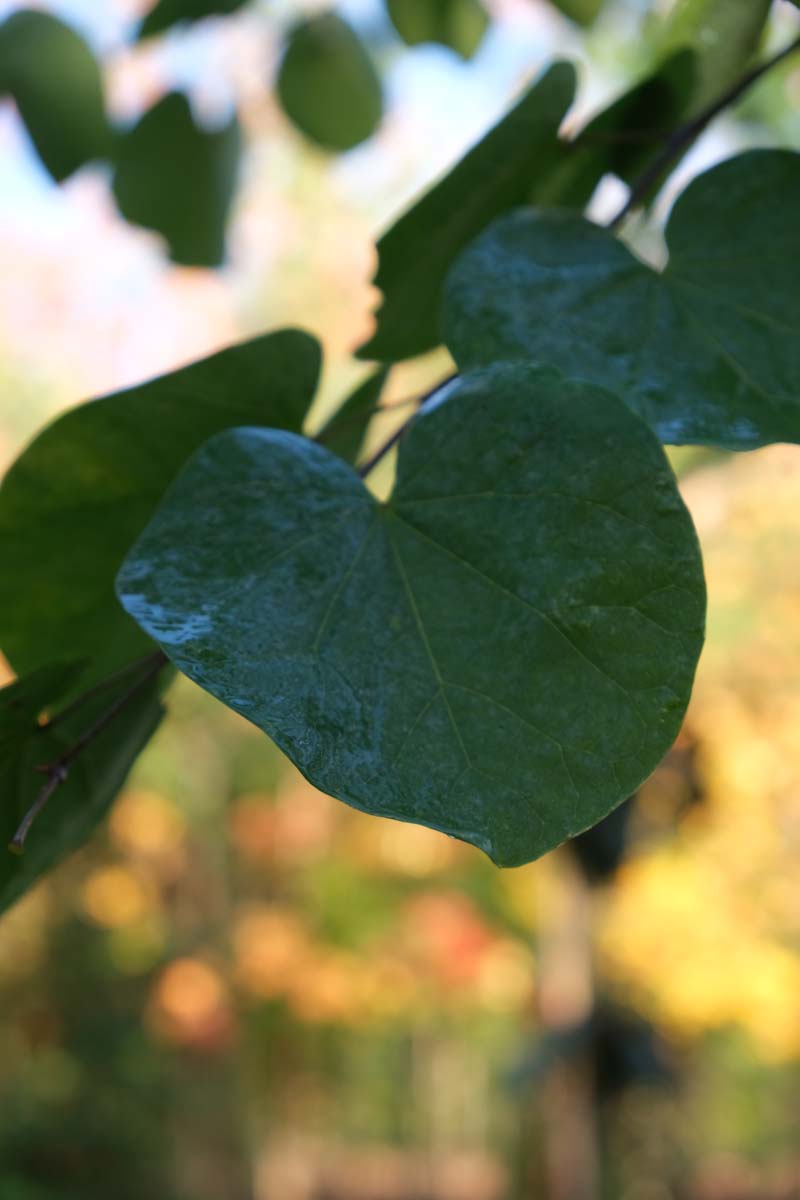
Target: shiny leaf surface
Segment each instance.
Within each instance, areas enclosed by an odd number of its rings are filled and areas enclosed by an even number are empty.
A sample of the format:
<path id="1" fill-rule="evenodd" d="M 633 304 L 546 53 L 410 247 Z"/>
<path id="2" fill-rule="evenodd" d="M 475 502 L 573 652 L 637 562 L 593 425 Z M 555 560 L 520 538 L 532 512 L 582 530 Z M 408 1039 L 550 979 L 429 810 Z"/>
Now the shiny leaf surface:
<path id="1" fill-rule="evenodd" d="M 725 162 L 696 179 L 676 202 L 665 234 L 671 258 L 661 274 L 640 262 L 610 233 L 568 212 L 519 212 L 496 223 L 465 252 L 446 283 L 445 313 L 446 342 L 462 369 L 498 360 L 522 359 L 552 366 L 615 391 L 668 443 L 713 445 L 742 450 L 777 441 L 800 441 L 800 310 L 790 299 L 798 294 L 796 265 L 800 256 L 800 155 L 781 151 L 753 151 Z"/>
<path id="2" fill-rule="evenodd" d="M 389 501 L 379 505 L 350 467 L 322 447 L 287 433 L 240 428 L 212 439 L 188 464 L 122 568 L 117 587 L 126 609 L 192 679 L 267 732 L 316 786 L 365 811 L 431 826 L 473 843 L 505 866 L 528 861 L 600 819 L 648 775 L 676 737 L 703 637 L 704 587 L 697 540 L 660 445 L 644 424 L 613 396 L 522 365 L 495 367 L 461 380 L 447 401 L 415 421 L 401 445 L 395 489 Z"/>

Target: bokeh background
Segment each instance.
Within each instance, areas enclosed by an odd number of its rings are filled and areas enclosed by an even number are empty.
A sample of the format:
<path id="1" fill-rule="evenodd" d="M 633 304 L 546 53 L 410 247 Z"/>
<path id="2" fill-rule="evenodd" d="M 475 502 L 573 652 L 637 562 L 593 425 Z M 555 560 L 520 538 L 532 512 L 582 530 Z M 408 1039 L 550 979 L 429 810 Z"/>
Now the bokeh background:
<path id="1" fill-rule="evenodd" d="M 366 817 L 312 790 L 260 733 L 183 681 L 171 692 L 171 713 L 95 840 L 0 920 L 0 1198 L 8 1200 L 276 1200 L 762 1200 L 800 1197 L 800 458 L 796 447 L 775 447 L 735 457 L 675 459 L 705 551 L 710 596 L 709 637 L 680 741 L 638 796 L 596 834 L 520 870 L 498 871 L 478 851 L 423 828 Z M 583 31 L 544 0 L 493 0 L 491 29 L 471 61 L 432 45 L 409 50 L 391 33 L 380 0 L 338 3 L 380 61 L 388 107 L 378 134 L 354 151 L 334 158 L 305 142 L 281 113 L 272 91 L 280 29 L 319 4 L 272 0 L 132 48 L 129 34 L 147 7 L 145 0 L 56 0 L 40 6 L 74 24 L 102 57 L 113 115 L 128 122 L 171 87 L 185 88 L 211 124 L 237 106 L 248 147 L 221 270 L 188 269 L 171 264 L 159 239 L 117 216 L 103 167 L 86 167 L 59 188 L 42 169 L 11 103 L 0 104 L 0 459 L 5 466 L 44 420 L 78 400 L 129 385 L 261 330 L 297 323 L 320 337 L 326 351 L 325 381 L 312 424 L 366 372 L 350 355 L 371 328 L 373 240 L 388 220 L 494 122 L 521 85 L 556 55 L 583 65 L 577 121 L 642 71 L 644 1 L 610 0 L 596 25 Z M 679 169 L 677 183 L 743 145 L 799 143 L 800 65 L 778 70 L 706 135 Z M 401 399 L 443 374 L 441 351 L 393 372 L 387 399 Z M 778 45 L 797 25 L 797 11 L 779 3 L 765 43 Z M 607 178 L 592 201 L 598 215 L 620 202 L 623 185 Z M 652 252 L 653 235 L 632 228 L 631 237 Z M 0 1 L 0 18 L 20 6 Z"/>

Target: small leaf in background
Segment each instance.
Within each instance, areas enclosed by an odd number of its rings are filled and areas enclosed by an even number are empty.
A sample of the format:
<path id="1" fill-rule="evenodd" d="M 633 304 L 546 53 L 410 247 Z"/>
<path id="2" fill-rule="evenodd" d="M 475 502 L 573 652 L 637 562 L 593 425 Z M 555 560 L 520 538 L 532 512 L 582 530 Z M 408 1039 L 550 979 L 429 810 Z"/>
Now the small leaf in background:
<path id="1" fill-rule="evenodd" d="M 171 259 L 185 266 L 218 267 L 224 259 L 226 222 L 235 191 L 241 151 L 240 129 L 236 118 L 217 131 L 204 130 L 195 123 L 187 97 L 174 91 L 155 104 L 128 133 L 120 138 L 112 187 L 120 211 L 127 220 L 158 232 L 167 242 Z"/>
<path id="2" fill-rule="evenodd" d="M 462 369 L 499 360 L 526 360 L 551 365 L 616 392 L 668 443 L 713 445 L 742 450 L 777 441 L 800 442 L 800 319 L 797 304 L 797 264 L 800 259 L 800 153 L 759 149 L 730 159 L 695 179 L 675 204 L 665 235 L 671 258 L 661 274 L 642 263 L 611 233 L 570 212 L 522 211 L 500 220 L 467 249 L 451 273 L 444 292 L 446 342 Z"/>
<path id="3" fill-rule="evenodd" d="M 74 681 L 79 665 L 48 666 L 0 690 L 0 912 L 7 908 L 29 889 L 41 876 L 86 842 L 117 794 L 133 764 L 157 728 L 163 714 L 156 680 L 148 681 L 106 728 L 99 732 L 72 762 L 66 779 L 55 790 L 34 823 L 20 857 L 5 849 L 39 794 L 46 778 L 34 768 L 54 762 L 77 741 L 131 684 L 125 680 L 56 723 L 51 731 L 37 722 L 40 713 L 53 705 Z"/>
<path id="4" fill-rule="evenodd" d="M 366 433 L 380 399 L 390 368 L 382 367 L 371 374 L 351 394 L 318 433 L 315 439 L 347 462 L 354 464 L 359 457 Z"/>
<path id="5" fill-rule="evenodd" d="M 573 21 L 583 26 L 590 25 L 596 19 L 603 7 L 605 0 L 551 0 L 552 4 L 564 15 Z"/>
<path id="6" fill-rule="evenodd" d="M 175 25 L 184 22 L 193 22 L 209 16 L 232 14 L 243 7 L 249 0 L 158 0 L 143 19 L 138 34 L 140 40 L 163 32 Z"/>
<path id="7" fill-rule="evenodd" d="M 87 162 L 105 157 L 111 152 L 113 135 L 106 117 L 100 68 L 87 44 L 71 27 L 45 12 L 24 10 L 13 13 L 0 27 L 0 98 L 5 92 L 13 97 L 41 161 L 56 181 L 62 181 Z"/>
<path id="8" fill-rule="evenodd" d="M 382 118 L 383 100 L 380 79 L 361 41 L 349 24 L 331 11 L 298 23 L 290 32 L 278 76 L 277 91 L 280 102 L 291 121 L 310 139 L 327 150 L 346 151 L 366 140 L 375 132 Z"/>
<path id="9" fill-rule="evenodd" d="M 439 319 L 441 292 L 446 272 L 461 250 L 498 215 L 525 201 L 539 179 L 546 179 L 548 171 L 565 151 L 557 136 L 560 124 L 575 95 L 575 70 L 567 63 L 558 63 L 551 67 L 485 137 L 381 237 L 378 246 L 379 266 L 373 283 L 383 292 L 383 302 L 377 313 L 377 331 L 358 351 L 359 358 L 395 361 L 419 355 L 438 345 L 441 339 Z"/>
<path id="10" fill-rule="evenodd" d="M 270 425 L 299 431 L 317 386 L 320 364 L 319 343 L 302 331 L 282 330 L 240 344 L 172 373 L 69 411 L 43 430 L 10 469 L 0 488 L 0 541 L 3 547 L 3 569 L 0 573 L 0 647 L 18 672 L 24 673 L 63 656 L 64 650 L 90 659 L 89 683 L 147 652 L 152 645 L 122 610 L 114 593 L 114 578 L 127 550 L 152 515 L 165 489 L 191 453 L 211 435 L 231 425 Z"/>
<path id="11" fill-rule="evenodd" d="M 650 774 L 678 733 L 703 638 L 705 595 L 699 546 L 662 448 L 643 422 L 607 392 L 520 364 L 497 366 L 460 380 L 449 399 L 413 424 L 401 444 L 392 498 L 380 505 L 350 468 L 324 448 L 287 433 L 240 428 L 215 437 L 186 466 L 122 568 L 117 584 L 122 603 L 187 675 L 268 733 L 315 786 L 367 812 L 430 825 L 479 846 L 501 866 L 528 862 L 603 817 Z"/>
<path id="12" fill-rule="evenodd" d="M 465 59 L 470 59 L 479 48 L 490 22 L 488 14 L 479 0 L 387 0 L 387 8 L 393 25 L 404 42 L 410 46 L 433 42 L 449 47 Z"/>
<path id="13" fill-rule="evenodd" d="M 690 115 L 701 110 L 723 93 L 742 73 L 757 50 L 772 7 L 771 0 L 678 0 L 664 19 L 663 29 L 653 39 L 663 54 L 685 47 L 694 50 L 697 58 L 697 74 L 690 107 Z"/>

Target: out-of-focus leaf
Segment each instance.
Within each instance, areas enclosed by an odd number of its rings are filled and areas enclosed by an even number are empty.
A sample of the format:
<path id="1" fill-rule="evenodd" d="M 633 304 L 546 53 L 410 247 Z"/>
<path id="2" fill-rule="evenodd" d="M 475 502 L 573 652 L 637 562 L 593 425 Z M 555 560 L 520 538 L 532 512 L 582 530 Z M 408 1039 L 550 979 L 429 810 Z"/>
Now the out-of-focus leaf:
<path id="1" fill-rule="evenodd" d="M 554 6 L 566 16 L 577 23 L 585 26 L 590 24 L 596 19 L 603 7 L 605 0 L 551 0 Z"/>
<path id="2" fill-rule="evenodd" d="M 690 108 L 692 114 L 712 102 L 741 75 L 757 48 L 771 9 L 771 0 L 679 0 L 666 19 L 665 26 L 655 40 L 666 53 L 684 47 L 695 51 L 697 63 L 697 73 Z"/>
<path id="3" fill-rule="evenodd" d="M 522 364 L 501 365 L 459 380 L 448 400 L 414 423 L 401 443 L 394 493 L 378 504 L 354 471 L 324 448 L 288 433 L 249 429 L 229 430 L 203 446 L 174 484 L 120 571 L 117 590 L 126 608 L 186 674 L 267 732 L 316 786 L 367 812 L 426 824 L 477 845 L 503 866 L 526 862 L 600 819 L 639 785 L 665 753 L 680 727 L 703 637 L 705 595 L 699 546 L 662 448 L 643 422 L 613 395 Z"/>
<path id="4" fill-rule="evenodd" d="M 278 96 L 286 114 L 307 137 L 327 150 L 346 151 L 364 141 L 374 133 L 382 118 L 383 100 L 380 79 L 361 41 L 349 24 L 331 11 L 298 23 L 290 32 L 277 81 Z"/>
<path id="5" fill-rule="evenodd" d="M 534 189 L 545 182 L 553 165 L 562 161 L 564 149 L 557 136 L 559 126 L 575 95 L 575 70 L 567 63 L 556 63 L 524 95 L 517 105 L 458 163 L 381 237 L 378 246 L 379 266 L 373 283 L 384 293 L 374 335 L 357 351 L 360 358 L 395 361 L 418 355 L 438 345 L 441 339 L 439 319 L 441 291 L 446 272 L 461 250 L 497 216 L 526 201 Z"/>
<path id="6" fill-rule="evenodd" d="M 178 23 L 195 21 L 209 16 L 220 15 L 228 15 L 243 7 L 249 0 L 158 0 L 142 21 L 138 34 L 139 39 L 143 39 L 163 32 Z"/>
<path id="7" fill-rule="evenodd" d="M 800 153 L 764 150 L 748 152 L 720 164 L 693 181 L 674 206 L 666 234 L 671 259 L 661 274 L 642 263 L 612 234 L 571 213 L 545 210 L 521 211 L 498 221 L 467 249 L 449 276 L 445 289 L 444 322 L 447 344 L 461 368 L 519 359 L 550 365 L 615 391 L 669 444 L 711 444 L 741 450 L 777 441 L 800 442 L 800 315 L 797 304 L 797 264 L 800 259 Z"/>
<path id="8" fill-rule="evenodd" d="M 354 464 L 358 459 L 368 427 L 374 414 L 389 373 L 390 367 L 382 367 L 368 376 L 366 380 L 356 388 L 320 431 L 315 439 L 348 462 Z"/>
<path id="9" fill-rule="evenodd" d="M 544 207 L 584 208 L 604 174 L 613 173 L 628 183 L 645 169 L 654 156 L 662 149 L 665 137 L 683 120 L 690 100 L 694 77 L 693 56 L 690 51 L 678 51 L 648 76 L 635 84 L 598 114 L 569 142 L 562 143 L 562 149 L 547 171 L 538 175 L 530 200 Z"/>
<path id="10" fill-rule="evenodd" d="M 665 139 L 685 118 L 690 103 L 695 81 L 695 56 L 691 50 L 679 50 L 662 63 L 653 73 L 636 84 L 588 123 L 572 143 L 576 157 L 582 155 L 585 161 L 584 169 L 596 186 L 598 168 L 602 159 L 602 171 L 613 173 L 628 184 L 646 169 L 652 159 L 662 150 Z"/>
<path id="11" fill-rule="evenodd" d="M 285 329 L 241 344 L 173 373 L 71 410 L 45 429 L 12 466 L 0 488 L 0 542 L 3 548 L 3 568 L 0 574 L 0 646 L 17 671 L 24 673 L 63 656 L 65 649 L 92 661 L 87 676 L 90 683 L 146 653 L 151 644 L 123 611 L 114 595 L 113 579 L 129 547 L 150 518 L 168 484 L 192 452 L 211 435 L 236 424 L 263 424 L 299 431 L 317 385 L 321 354 L 316 340 L 299 331 Z"/>
<path id="12" fill-rule="evenodd" d="M 148 681 L 106 728 L 99 732 L 72 762 L 66 780 L 58 786 L 31 829 L 22 857 L 5 849 L 42 788 L 46 778 L 34 768 L 58 760 L 130 686 L 128 681 L 96 698 L 55 724 L 52 730 L 38 723 L 39 714 L 58 700 L 75 679 L 75 665 L 61 665 L 44 668 L 0 690 L 0 912 L 13 903 L 46 872 L 87 841 L 123 783 L 131 767 L 157 727 L 163 713 L 155 680 Z"/>
<path id="13" fill-rule="evenodd" d="M 106 117 L 100 68 L 87 44 L 71 27 L 45 12 L 24 10 L 13 13 L 0 27 L 0 96 L 6 92 L 13 97 L 41 161 L 56 181 L 61 181 L 89 161 L 107 156 L 111 152 L 113 136 Z"/>
<path id="14" fill-rule="evenodd" d="M 187 97 L 175 91 L 161 99 L 119 142 L 113 188 L 119 210 L 127 220 L 158 232 L 167 242 L 171 258 L 182 265 L 213 267 L 223 262 L 225 251 L 225 227 L 236 185 L 241 148 L 240 130 L 235 116 L 222 130 L 206 131 L 194 122 Z"/>
<path id="15" fill-rule="evenodd" d="M 463 58 L 471 58 L 477 50 L 489 25 L 489 17 L 480 0 L 387 0 L 387 8 L 394 27 L 406 44 L 413 46 L 424 43 L 435 42 L 451 48 Z"/>

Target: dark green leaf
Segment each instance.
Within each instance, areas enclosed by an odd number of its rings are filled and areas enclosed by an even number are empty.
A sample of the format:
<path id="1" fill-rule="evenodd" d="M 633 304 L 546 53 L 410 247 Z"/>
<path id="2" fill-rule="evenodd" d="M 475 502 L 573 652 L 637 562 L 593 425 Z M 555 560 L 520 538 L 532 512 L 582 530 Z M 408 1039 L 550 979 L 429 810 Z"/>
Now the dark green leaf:
<path id="1" fill-rule="evenodd" d="M 651 74 L 636 84 L 590 121 L 572 143 L 575 158 L 581 157 L 583 171 L 587 174 L 589 186 L 593 189 L 602 173 L 611 172 L 628 183 L 646 169 L 653 157 L 662 150 L 665 139 L 686 117 L 695 81 L 695 55 L 689 50 L 680 50 L 666 60 Z"/>
<path id="2" fill-rule="evenodd" d="M 89 161 L 107 156 L 111 151 L 112 133 L 106 117 L 100 69 L 87 44 L 72 28 L 47 13 L 24 10 L 12 14 L 0 27 L 0 96 L 6 92 L 13 97 L 41 160 L 54 179 L 61 181 Z"/>
<path id="3" fill-rule="evenodd" d="M 372 373 L 344 402 L 318 434 L 316 440 L 353 465 L 359 457 L 366 432 L 380 399 L 390 368 L 385 366 Z"/>
<path id="4" fill-rule="evenodd" d="M 46 781 L 34 768 L 57 760 L 130 684 L 126 683 L 86 704 L 50 730 L 37 724 L 38 713 L 52 705 L 75 680 L 75 665 L 46 667 L 0 691 L 0 912 L 16 901 L 42 875 L 82 845 L 105 814 L 138 755 L 153 734 L 163 714 L 155 681 L 150 681 L 82 751 L 70 766 L 68 777 L 52 795 L 29 833 L 24 854 L 20 857 L 5 849 Z"/>
<path id="5" fill-rule="evenodd" d="M 192 22 L 212 15 L 228 15 L 243 7 L 247 0 L 158 0 L 142 21 L 137 37 L 141 39 L 162 33 L 176 24 L 183 22 Z"/>
<path id="6" fill-rule="evenodd" d="M 0 573 L 0 646 L 18 671 L 27 672 L 68 652 L 91 659 L 90 683 L 145 653 L 151 644 L 117 604 L 112 582 L 126 552 L 151 516 L 164 491 L 190 454 L 212 434 L 242 422 L 299 430 L 317 385 L 321 352 L 315 340 L 303 332 L 288 330 L 253 339 L 171 374 L 69 411 L 44 430 L 11 468 L 0 489 L 0 542 L 3 547 L 3 569 Z"/>
<path id="7" fill-rule="evenodd" d="M 465 59 L 471 58 L 477 50 L 489 25 L 489 17 L 480 0 L 387 0 L 387 7 L 392 23 L 405 43 L 411 46 L 432 42 L 449 47 Z"/>
<path id="8" fill-rule="evenodd" d="M 543 207 L 583 208 L 587 204 L 601 179 L 606 173 L 613 173 L 628 183 L 646 168 L 663 147 L 664 139 L 684 118 L 691 96 L 694 77 L 694 59 L 690 51 L 679 51 L 665 61 L 652 73 L 635 84 L 598 114 L 569 142 L 562 143 L 560 152 L 548 166 L 547 172 L 539 173 L 531 193 L 526 199 Z"/>
<path id="9" fill-rule="evenodd" d="M 179 478 L 121 570 L 117 589 L 126 608 L 191 678 L 269 733 L 316 786 L 365 811 L 429 825 L 478 845 L 501 865 L 528 861 L 600 819 L 639 785 L 671 745 L 685 708 L 703 635 L 704 588 L 697 540 L 661 447 L 646 426 L 617 399 L 597 389 L 519 364 L 497 366 L 459 381 L 449 399 L 415 422 L 401 445 L 396 486 L 389 502 L 379 505 L 352 470 L 323 447 L 289 434 L 248 429 L 229 431 L 204 445 Z"/>
<path id="10" fill-rule="evenodd" d="M 119 210 L 127 220 L 158 232 L 167 242 L 172 259 L 184 265 L 214 267 L 224 260 L 226 221 L 235 190 L 241 147 L 240 130 L 235 116 L 222 130 L 208 131 L 198 127 L 193 118 L 187 97 L 176 91 L 164 97 L 140 119 L 133 129 L 120 139 L 113 188 Z"/>
<path id="11" fill-rule="evenodd" d="M 670 261 L 661 275 L 642 263 L 608 232 L 567 212 L 519 212 L 496 223 L 466 251 L 448 279 L 443 312 L 447 343 L 462 369 L 498 360 L 523 359 L 551 365 L 615 391 L 653 427 L 664 442 L 745 449 L 776 441 L 800 441 L 800 312 L 797 305 L 797 264 L 800 259 L 800 155 L 781 151 L 753 151 L 720 164 L 694 181 L 676 203 L 667 230 Z"/>
<path id="12" fill-rule="evenodd" d="M 550 0 L 556 8 L 572 20 L 584 26 L 592 23 L 603 8 L 604 0 Z"/>
<path id="13" fill-rule="evenodd" d="M 564 152 L 557 136 L 558 128 L 575 95 L 575 71 L 568 63 L 557 63 L 528 90 L 516 106 L 445 177 L 391 227 L 378 243 L 379 266 L 374 282 L 383 293 L 383 303 L 377 314 L 377 331 L 359 351 L 359 357 L 393 362 L 423 353 L 440 343 L 439 313 L 442 285 L 447 271 L 463 247 L 500 214 L 527 200 L 536 182 L 546 180 L 548 171 Z"/>
<path id="14" fill-rule="evenodd" d="M 69 663 L 58 663 L 42 667 L 21 679 L 0 689 L 0 762 L 5 761 L 15 753 L 20 742 L 37 730 L 39 717 L 49 706 L 67 693 L 83 671 L 85 663 L 73 662 Z"/>
<path id="15" fill-rule="evenodd" d="M 299 23 L 290 33 L 277 80 L 278 97 L 287 115 L 308 138 L 330 151 L 346 151 L 364 141 L 374 133 L 382 118 L 383 102 L 380 79 L 361 41 L 350 26 L 333 12 L 327 12 Z"/>

